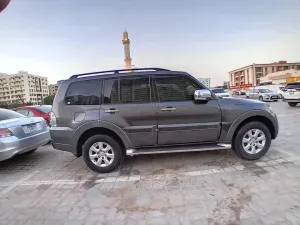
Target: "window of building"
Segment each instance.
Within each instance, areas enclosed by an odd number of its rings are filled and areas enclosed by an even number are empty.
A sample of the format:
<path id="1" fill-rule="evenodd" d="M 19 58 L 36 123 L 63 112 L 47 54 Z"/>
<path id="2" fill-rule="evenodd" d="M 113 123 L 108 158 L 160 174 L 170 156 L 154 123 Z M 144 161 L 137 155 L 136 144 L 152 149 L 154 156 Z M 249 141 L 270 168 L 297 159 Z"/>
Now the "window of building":
<path id="1" fill-rule="evenodd" d="M 89 80 L 85 81 L 80 81 L 72 83 L 70 85 L 68 89 L 66 94 L 65 103 L 68 105 L 99 105 L 100 103 L 101 84 L 101 80 Z"/>
<path id="2" fill-rule="evenodd" d="M 194 98 L 194 94 L 195 90 L 204 89 L 206 89 L 202 86 L 193 80 L 185 76 L 177 76 L 171 75 L 173 76 L 157 76 L 155 77 L 156 83 L 157 92 L 158 92 L 159 101 L 163 102 L 174 101 L 192 101 Z"/>

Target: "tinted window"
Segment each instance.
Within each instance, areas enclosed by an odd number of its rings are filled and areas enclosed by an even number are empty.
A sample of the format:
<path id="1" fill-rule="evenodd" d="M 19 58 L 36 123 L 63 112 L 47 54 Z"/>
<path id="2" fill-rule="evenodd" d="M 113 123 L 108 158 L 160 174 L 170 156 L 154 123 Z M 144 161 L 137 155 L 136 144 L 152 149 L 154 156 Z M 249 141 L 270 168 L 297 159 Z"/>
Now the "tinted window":
<path id="1" fill-rule="evenodd" d="M 118 90 L 119 83 L 118 79 L 109 79 L 104 81 L 104 101 L 103 99 L 104 104 L 114 104 L 119 103 L 119 88 Z"/>
<path id="2" fill-rule="evenodd" d="M 100 97 L 101 89 L 100 91 L 101 84 L 101 80 L 97 80 L 93 80 L 83 81 L 71 83 L 69 87 L 67 92 L 65 101 L 67 105 L 99 105 L 100 103 Z"/>
<path id="3" fill-rule="evenodd" d="M 114 79 L 109 79 L 104 81 L 104 103 L 106 104 L 135 103 L 146 103 L 150 102 L 150 89 L 149 78 L 147 77 L 134 77 L 130 78 Z"/>
<path id="4" fill-rule="evenodd" d="M 17 112 L 10 110 L 4 109 L 0 109 L 0 121 L 3 120 L 12 119 L 16 118 L 25 117 L 25 116 Z"/>
<path id="5" fill-rule="evenodd" d="M 25 109 L 18 109 L 15 111 L 25 116 L 28 116 L 29 111 Z"/>
<path id="6" fill-rule="evenodd" d="M 129 78 L 121 79 L 120 82 L 120 91 L 121 103 L 149 103 L 150 101 L 150 86 L 149 79 L 148 77 L 144 77 L 142 78 Z"/>
<path id="7" fill-rule="evenodd" d="M 44 113 L 48 113 L 52 110 L 52 106 L 50 105 L 42 105 L 40 106 L 36 106 L 35 108 L 40 111 Z"/>
<path id="8" fill-rule="evenodd" d="M 300 83 L 295 83 L 293 84 L 289 84 L 284 88 L 287 89 L 293 89 L 300 88 Z"/>
<path id="9" fill-rule="evenodd" d="M 157 76 L 155 77 L 156 81 L 156 85 L 158 93 L 159 100 L 162 102 L 169 101 L 189 101 L 193 100 L 193 98 L 195 90 L 204 89 L 204 87 L 200 85 L 193 80 L 186 76 Z"/>

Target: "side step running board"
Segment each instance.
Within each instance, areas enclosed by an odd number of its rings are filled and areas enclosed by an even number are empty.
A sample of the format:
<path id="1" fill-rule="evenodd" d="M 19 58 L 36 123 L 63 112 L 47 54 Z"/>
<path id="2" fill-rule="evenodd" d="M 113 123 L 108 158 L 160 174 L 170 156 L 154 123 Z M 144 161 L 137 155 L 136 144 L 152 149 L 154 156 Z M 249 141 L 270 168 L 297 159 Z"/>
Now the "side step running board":
<path id="1" fill-rule="evenodd" d="M 200 145 L 180 146 L 164 147 L 154 148 L 134 149 L 130 149 L 126 150 L 126 155 L 130 156 L 148 154 L 158 154 L 171 153 L 190 152 L 206 151 L 213 150 L 231 149 L 231 145 L 229 144 L 223 144 L 219 143 L 221 144 L 206 144 Z"/>

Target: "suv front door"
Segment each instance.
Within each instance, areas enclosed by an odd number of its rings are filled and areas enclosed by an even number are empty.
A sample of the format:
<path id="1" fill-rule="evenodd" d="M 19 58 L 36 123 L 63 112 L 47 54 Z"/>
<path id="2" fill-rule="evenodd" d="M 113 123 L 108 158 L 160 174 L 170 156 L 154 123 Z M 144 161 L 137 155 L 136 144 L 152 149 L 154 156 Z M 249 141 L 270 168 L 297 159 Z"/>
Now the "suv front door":
<path id="1" fill-rule="evenodd" d="M 104 84 L 103 99 L 100 112 L 101 121 L 107 121 L 117 126 L 123 130 L 130 140 L 133 147 L 156 146 L 157 142 L 156 125 L 157 127 L 157 116 L 155 104 L 151 102 L 150 79 L 149 75 L 145 76 L 136 76 L 104 79 Z"/>
<path id="2" fill-rule="evenodd" d="M 181 144 L 194 143 L 213 142 L 217 141 L 221 126 L 221 110 L 216 100 L 212 99 L 206 102 L 194 102 L 194 90 L 205 89 L 203 85 L 199 84 L 195 79 L 187 75 L 155 75 L 155 85 L 159 101 L 157 104 L 158 112 L 158 145 L 166 145 Z"/>

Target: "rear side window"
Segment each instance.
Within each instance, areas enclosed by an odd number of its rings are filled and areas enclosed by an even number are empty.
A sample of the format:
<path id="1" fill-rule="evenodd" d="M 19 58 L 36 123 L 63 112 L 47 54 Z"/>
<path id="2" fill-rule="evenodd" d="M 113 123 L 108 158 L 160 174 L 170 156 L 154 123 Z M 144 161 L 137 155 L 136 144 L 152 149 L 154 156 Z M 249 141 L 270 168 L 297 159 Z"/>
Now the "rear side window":
<path id="1" fill-rule="evenodd" d="M 0 121 L 10 119 L 25 117 L 25 116 L 17 112 L 10 110 L 4 109 L 0 109 Z"/>
<path id="2" fill-rule="evenodd" d="M 300 83 L 295 83 L 293 84 L 289 84 L 284 88 L 287 89 L 293 89 L 300 88 Z"/>
<path id="3" fill-rule="evenodd" d="M 137 103 L 149 103 L 150 101 L 150 84 L 149 77 L 132 77 L 130 78 L 123 78 L 109 79 L 104 81 L 104 104 L 116 104 Z"/>
<path id="4" fill-rule="evenodd" d="M 100 103 L 101 83 L 101 79 L 97 80 L 93 79 L 93 80 L 80 81 L 72 83 L 70 85 L 68 89 L 66 94 L 65 103 L 68 105 L 99 105 Z"/>

